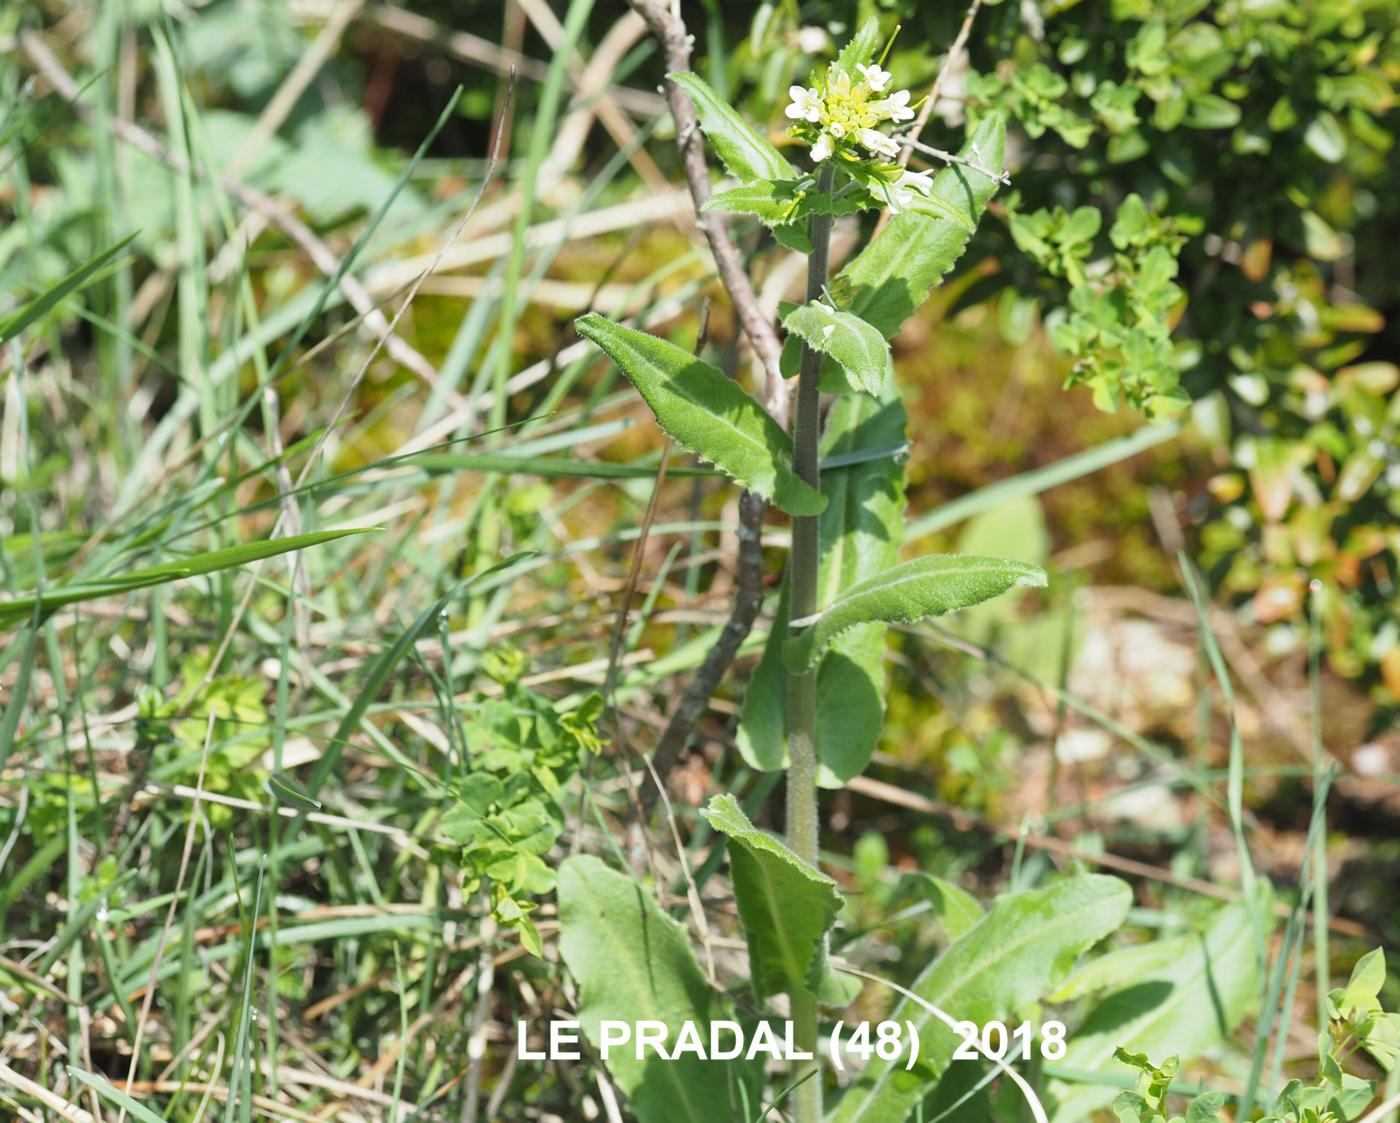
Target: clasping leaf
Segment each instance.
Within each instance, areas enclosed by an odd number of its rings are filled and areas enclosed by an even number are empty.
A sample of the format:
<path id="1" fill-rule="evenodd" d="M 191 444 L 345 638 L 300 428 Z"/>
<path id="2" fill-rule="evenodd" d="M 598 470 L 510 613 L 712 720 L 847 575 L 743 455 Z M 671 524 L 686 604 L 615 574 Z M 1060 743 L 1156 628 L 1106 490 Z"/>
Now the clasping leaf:
<path id="1" fill-rule="evenodd" d="M 701 813 L 713 828 L 730 838 L 729 855 L 735 895 L 749 950 L 752 986 L 760 1001 L 767 994 L 806 990 L 834 1004 L 845 1005 L 854 995 L 837 984 L 845 981 L 829 972 L 822 940 L 841 909 L 842 898 L 834 881 L 794 854 L 781 840 L 753 826 L 732 795 L 717 795 Z"/>
<path id="2" fill-rule="evenodd" d="M 750 490 L 767 499 L 789 514 L 804 516 L 819 514 L 826 505 L 826 498 L 796 475 L 792 468 L 791 438 L 753 398 L 723 373 L 679 347 L 651 335 L 618 325 L 593 312 L 576 320 L 577 331 L 608 353 L 648 403 L 662 429 L 686 449 L 709 461 Z"/>
<path id="3" fill-rule="evenodd" d="M 911 622 L 978 604 L 1018 586 L 1043 587 L 1047 579 L 1041 567 L 1011 559 L 952 554 L 926 557 L 900 565 L 848 589 L 801 634 L 786 642 L 783 657 L 790 670 L 800 673 L 813 667 L 837 634 L 865 622 Z"/>
<path id="4" fill-rule="evenodd" d="M 852 388 L 879 398 L 892 372 L 891 348 L 879 330 L 852 313 L 836 309 L 819 300 L 795 308 L 783 319 L 784 327 L 814 350 L 828 355 L 842 367 Z"/>

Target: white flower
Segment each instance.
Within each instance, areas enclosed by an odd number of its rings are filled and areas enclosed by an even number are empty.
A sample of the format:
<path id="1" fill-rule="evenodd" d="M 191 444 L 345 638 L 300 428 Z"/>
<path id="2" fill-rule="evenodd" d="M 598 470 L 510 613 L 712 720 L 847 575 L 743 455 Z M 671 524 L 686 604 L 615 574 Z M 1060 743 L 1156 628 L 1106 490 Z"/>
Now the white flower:
<path id="1" fill-rule="evenodd" d="M 797 32 L 797 43 L 799 50 L 810 55 L 816 55 L 824 52 L 830 41 L 829 37 L 825 31 L 818 27 L 804 27 Z"/>
<path id="2" fill-rule="evenodd" d="M 869 107 L 871 111 L 896 122 L 914 119 L 915 113 L 909 106 L 910 94 L 909 90 L 901 90 L 891 94 L 885 99 L 871 103 Z"/>
<path id="3" fill-rule="evenodd" d="M 814 161 L 820 163 L 831 157 L 834 147 L 832 139 L 827 133 L 823 132 L 811 148 L 811 156 Z"/>
<path id="4" fill-rule="evenodd" d="M 918 195 L 927 196 L 933 188 L 931 172 L 910 172 L 906 171 L 890 186 L 889 197 L 890 209 L 896 213 L 908 206 Z"/>
<path id="5" fill-rule="evenodd" d="M 867 65 L 857 63 L 857 67 L 871 91 L 879 93 L 883 92 L 891 77 L 891 73 L 881 69 L 878 63 Z"/>
<path id="6" fill-rule="evenodd" d="M 792 102 L 785 108 L 786 117 L 796 120 L 800 119 L 815 122 L 819 120 L 822 106 L 821 96 L 816 90 L 794 85 L 789 91 Z"/>
<path id="7" fill-rule="evenodd" d="M 894 158 L 899 155 L 899 145 L 894 139 L 874 129 L 863 128 L 858 131 L 857 138 L 862 145 L 873 154 Z"/>
<path id="8" fill-rule="evenodd" d="M 828 125 L 826 130 L 830 137 L 836 140 L 844 139 L 847 134 L 847 129 L 845 124 L 839 121 L 832 121 Z"/>

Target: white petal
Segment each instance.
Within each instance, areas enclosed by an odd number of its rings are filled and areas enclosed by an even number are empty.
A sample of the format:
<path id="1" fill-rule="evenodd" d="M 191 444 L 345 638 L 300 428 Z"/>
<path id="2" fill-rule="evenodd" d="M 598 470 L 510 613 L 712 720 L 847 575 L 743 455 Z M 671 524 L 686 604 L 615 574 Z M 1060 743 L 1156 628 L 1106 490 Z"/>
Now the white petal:
<path id="1" fill-rule="evenodd" d="M 881 69 L 878 64 L 867 65 L 863 64 L 857 64 L 857 68 L 860 72 L 869 88 L 874 92 L 882 92 L 890 80 L 891 74 Z"/>
<path id="2" fill-rule="evenodd" d="M 893 139 L 873 129 L 863 129 L 859 131 L 858 138 L 861 144 L 873 153 L 893 157 L 898 156 L 899 146 Z"/>
<path id="3" fill-rule="evenodd" d="M 811 150 L 811 154 L 814 161 L 821 162 L 829 158 L 832 153 L 832 145 L 830 137 L 824 132 L 813 145 Z"/>

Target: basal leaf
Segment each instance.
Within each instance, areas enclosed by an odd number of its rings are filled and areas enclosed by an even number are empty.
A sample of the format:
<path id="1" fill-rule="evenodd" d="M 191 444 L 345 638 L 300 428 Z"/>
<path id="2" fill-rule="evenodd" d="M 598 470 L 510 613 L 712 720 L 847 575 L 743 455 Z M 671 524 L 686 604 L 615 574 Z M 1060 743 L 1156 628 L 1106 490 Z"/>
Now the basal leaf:
<path id="1" fill-rule="evenodd" d="M 1038 566 L 1009 559 L 950 554 L 931 556 L 904 563 L 847 590 L 801 634 L 785 642 L 784 657 L 787 667 L 798 672 L 812 666 L 836 636 L 849 628 L 872 621 L 911 622 L 978 604 L 1018 586 L 1044 587 L 1047 575 Z"/>
<path id="2" fill-rule="evenodd" d="M 673 72 L 667 76 L 682 88 L 694 104 L 701 127 L 730 173 L 746 182 L 762 179 L 775 180 L 794 180 L 798 173 L 773 145 L 752 128 L 728 101 L 723 100 L 702 78 L 692 72 Z"/>
<path id="3" fill-rule="evenodd" d="M 800 988 L 819 995 L 829 974 L 822 941 L 842 907 L 842 897 L 834 881 L 795 855 L 782 841 L 752 825 L 732 795 L 715 796 L 701 813 L 711 826 L 728 837 L 730 866 L 736 899 L 749 950 L 751 984 L 760 1003 L 768 994 L 793 993 Z"/>
<path id="4" fill-rule="evenodd" d="M 879 397 L 892 375 L 891 349 L 879 330 L 853 313 L 835 309 L 823 301 L 817 300 L 795 308 L 783 319 L 784 327 L 814 350 L 830 356 L 846 373 L 851 388 Z"/>
<path id="5" fill-rule="evenodd" d="M 984 919 L 960 938 L 912 984 L 912 992 L 953 1018 L 982 1024 L 1019 1014 L 1038 1001 L 1063 976 L 1077 956 L 1121 925 L 1132 902 L 1131 890 L 1123 881 L 1100 875 L 1082 875 L 1042 889 L 1001 897 Z M 830 1123 L 903 1123 L 947 1069 L 961 1038 L 928 1012 L 905 999 L 888 1016 L 901 1024 L 907 1019 L 914 1021 L 922 1045 L 913 1073 L 904 1072 L 905 1056 L 892 1062 L 874 1058 L 827 1117 Z"/>
<path id="6" fill-rule="evenodd" d="M 1255 933 L 1248 905 L 1241 901 L 1218 910 L 1205 930 L 1185 940 L 1173 963 L 1148 968 L 1132 981 L 1105 998 L 1072 1036 L 1062 1067 L 1087 1072 L 1111 1072 L 1115 1068 L 1114 1052 L 1118 1047 L 1157 1058 L 1171 1056 L 1192 1059 L 1222 1041 L 1243 1019 L 1257 995 L 1258 983 Z M 1113 1099 L 1113 1089 L 1100 1084 L 1059 1085 L 1056 1123 L 1076 1123 Z"/>
<path id="7" fill-rule="evenodd" d="M 636 387 L 651 408 L 661 428 L 686 449 L 711 462 L 740 483 L 793 515 L 817 515 L 826 505 L 825 497 L 798 477 L 791 467 L 791 439 L 751 396 L 721 372 L 681 348 L 643 332 L 621 326 L 593 312 L 576 320 L 577 331 L 604 350 Z"/>
<path id="8" fill-rule="evenodd" d="M 860 455 L 868 459 L 822 470 L 822 491 L 829 503 L 821 518 L 822 556 L 818 576 L 818 603 L 830 603 L 844 590 L 895 565 L 903 531 L 904 467 L 898 451 L 905 442 L 906 414 L 892 385 L 880 400 L 861 394 L 839 397 L 829 411 L 821 446 L 823 463 L 836 464 Z M 874 623 L 854 627 L 835 639 L 818 669 L 818 782 L 824 787 L 839 787 L 863 771 L 879 739 L 884 717 L 885 661 L 885 625 Z M 776 771 L 787 766 L 782 642 L 787 638 L 787 599 L 785 586 L 762 659 L 750 679 L 738 732 L 739 751 L 752 767 Z"/>
<path id="9" fill-rule="evenodd" d="M 907 209 L 892 218 L 884 229 L 840 272 L 834 287 L 850 296 L 840 301 L 890 338 L 958 260 L 997 185 L 993 178 L 965 166 L 951 164 L 936 176 L 932 191 L 938 202 L 929 202 L 924 210 Z M 1006 129 L 1000 118 L 991 117 L 984 121 L 960 154 L 985 169 L 1001 171 Z M 956 221 L 947 214 L 948 206 L 957 208 L 964 221 Z"/>
<path id="10" fill-rule="evenodd" d="M 950 940 L 957 940 L 985 917 L 985 911 L 976 898 L 956 884 L 931 874 L 924 874 L 924 891 Z"/>
<path id="11" fill-rule="evenodd" d="M 645 1019 L 665 1022 L 672 1042 L 688 1021 L 708 1040 L 710 1020 L 732 1017 L 721 995 L 710 986 L 699 967 L 682 926 L 661 910 L 652 895 L 632 878 L 614 870 L 592 855 L 577 855 L 562 862 L 558 877 L 561 957 L 579 986 L 578 1020 L 594 1047 L 601 1047 L 601 1022 L 617 1020 L 633 1025 Z M 650 1054 L 644 1061 L 630 1048 L 613 1048 L 605 1062 L 612 1077 L 627 1096 L 633 1113 L 643 1123 L 704 1123 L 740 1117 L 740 1101 L 731 1088 L 750 1081 L 753 1070 L 741 1062 L 703 1061 L 688 1053 L 667 1061 Z"/>
<path id="12" fill-rule="evenodd" d="M 127 573 L 66 586 L 57 586 L 39 596 L 29 595 L 0 602 L 0 629 L 30 619 L 38 601 L 40 614 L 45 616 L 66 605 L 121 594 L 143 588 L 244 565 L 267 558 L 316 545 L 352 534 L 365 533 L 366 529 L 344 529 L 316 532 L 249 543 L 194 555 Z"/>

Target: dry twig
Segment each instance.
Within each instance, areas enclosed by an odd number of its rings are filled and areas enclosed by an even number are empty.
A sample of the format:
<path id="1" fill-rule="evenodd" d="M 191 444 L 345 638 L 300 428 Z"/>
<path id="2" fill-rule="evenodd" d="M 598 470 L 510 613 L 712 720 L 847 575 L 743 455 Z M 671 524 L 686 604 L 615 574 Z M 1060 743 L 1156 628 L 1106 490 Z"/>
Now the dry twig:
<path id="1" fill-rule="evenodd" d="M 683 90 L 668 78 L 666 88 L 676 126 L 684 170 L 697 213 L 698 224 L 710 243 L 721 282 L 729 295 L 763 372 L 767 410 L 784 426 L 788 415 L 788 387 L 779 370 L 781 346 L 771 320 L 764 315 L 740 254 L 719 216 L 699 210 L 710 194 L 709 172 L 695 108 Z M 732 614 L 676 708 L 653 756 L 655 784 L 647 790 L 644 806 L 650 807 L 658 793 L 655 785 L 663 784 L 761 609 L 763 594 L 761 530 L 768 502 L 747 491 L 740 498 L 738 570 L 738 590 Z M 663 48 L 668 73 L 689 70 L 691 39 L 680 17 L 662 0 L 628 0 Z"/>

